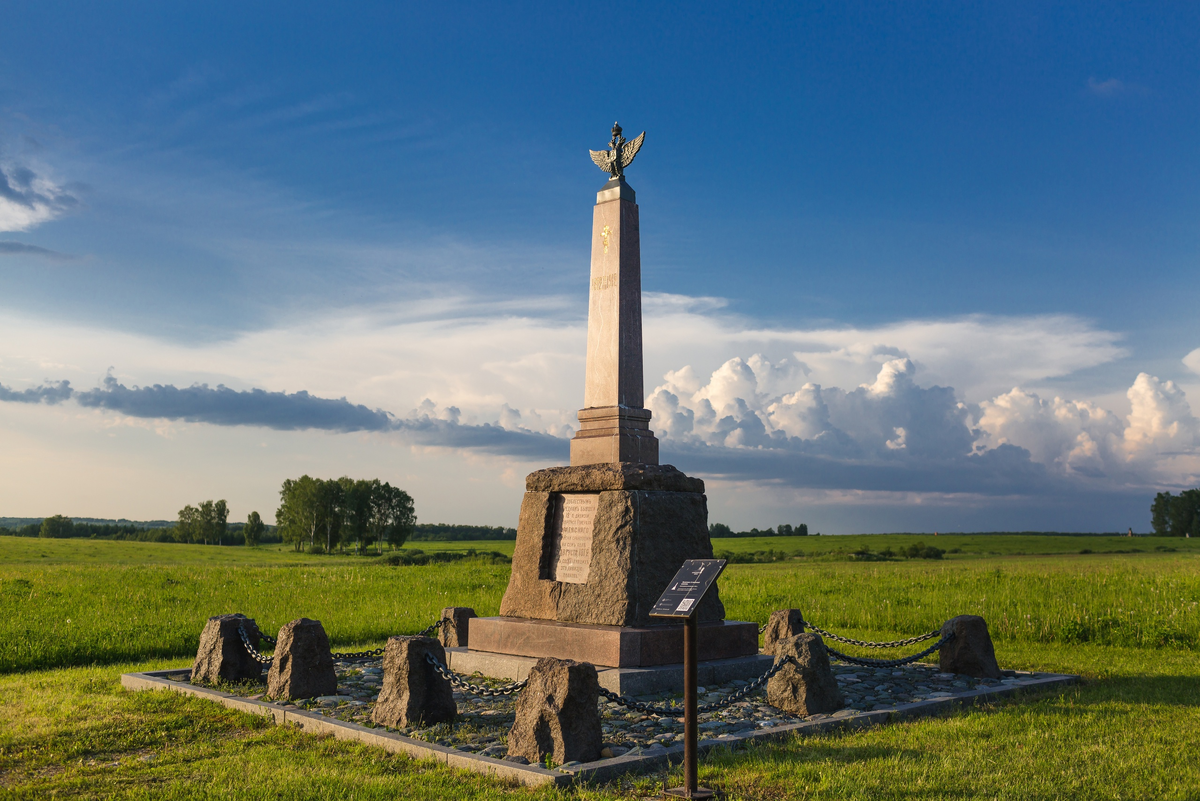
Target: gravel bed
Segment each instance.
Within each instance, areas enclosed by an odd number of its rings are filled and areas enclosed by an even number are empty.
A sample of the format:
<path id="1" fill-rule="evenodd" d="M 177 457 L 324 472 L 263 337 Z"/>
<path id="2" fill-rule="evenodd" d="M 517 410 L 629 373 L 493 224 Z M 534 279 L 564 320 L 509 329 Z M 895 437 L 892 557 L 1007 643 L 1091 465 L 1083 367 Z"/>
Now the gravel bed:
<path id="1" fill-rule="evenodd" d="M 718 711 L 699 715 L 699 738 L 710 740 L 731 739 L 751 731 L 806 720 L 848 716 L 859 712 L 889 709 L 905 703 L 964 694 L 975 688 L 1020 683 L 1015 677 L 992 680 L 942 673 L 935 666 L 918 664 L 894 668 L 870 668 L 834 663 L 833 670 L 848 706 L 830 715 L 795 716 L 768 705 L 763 690 Z M 513 723 L 516 695 L 488 698 L 455 689 L 454 696 L 459 712 L 456 722 L 428 727 L 387 728 L 399 734 L 485 756 L 524 762 L 520 757 L 507 757 L 507 735 Z M 600 706 L 606 757 L 652 752 L 683 738 L 682 707 L 677 716 L 643 714 L 602 698 Z M 375 728 L 370 715 L 382 685 L 381 661 L 335 662 L 338 679 L 338 694 L 284 705 Z M 720 701 L 749 683 L 738 680 L 718 686 L 699 687 L 699 705 Z M 243 684 L 221 688 L 255 700 L 262 698 L 261 686 Z M 661 705 L 681 702 L 681 695 L 663 694 L 636 696 L 636 700 Z M 493 687 L 509 683 L 475 676 L 472 683 Z"/>

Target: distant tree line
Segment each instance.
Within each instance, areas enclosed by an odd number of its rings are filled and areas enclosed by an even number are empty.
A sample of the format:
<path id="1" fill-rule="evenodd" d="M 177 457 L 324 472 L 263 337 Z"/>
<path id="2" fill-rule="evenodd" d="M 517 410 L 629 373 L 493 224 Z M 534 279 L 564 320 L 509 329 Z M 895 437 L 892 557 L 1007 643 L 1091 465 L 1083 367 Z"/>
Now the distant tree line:
<path id="1" fill-rule="evenodd" d="M 285 479 L 280 491 L 281 504 L 274 517 L 283 542 L 291 543 L 297 551 L 306 548 L 310 552 L 331 552 L 352 543 L 360 554 L 373 544 L 380 548 L 385 542 L 394 549 L 400 547 L 412 535 L 416 519 L 413 499 L 404 490 L 377 479 L 367 480 L 344 477 L 337 479 L 319 479 L 304 475 L 297 479 Z"/>
<path id="2" fill-rule="evenodd" d="M 748 531 L 734 532 L 728 525 L 720 523 L 709 524 L 710 538 L 735 538 L 789 536 L 808 536 L 809 532 L 807 524 L 802 523 L 794 527 L 788 524 L 780 524 L 776 527 L 763 530 L 753 528 Z"/>
<path id="3" fill-rule="evenodd" d="M 1151 507 L 1151 524 L 1155 535 L 1160 536 L 1185 537 L 1200 536 L 1200 488 L 1182 491 L 1179 495 L 1173 495 L 1169 492 L 1161 492 L 1156 495 Z"/>
<path id="4" fill-rule="evenodd" d="M 37 522 L 0 530 L 11 536 L 38 537 L 64 539 L 99 539 L 124 541 L 192 543 L 225 545 L 256 544 L 267 541 L 280 542 L 273 526 L 264 526 L 257 512 L 252 512 L 247 523 L 227 524 L 227 509 L 224 501 L 204 501 L 194 507 L 189 505 L 180 511 L 178 522 L 172 526 L 149 526 L 130 524 L 121 525 L 77 522 L 63 515 L 55 515 Z"/>
<path id="5" fill-rule="evenodd" d="M 409 539 L 413 541 L 441 542 L 456 541 L 495 540 L 515 540 L 517 532 L 512 528 L 448 524 L 440 523 L 438 524 L 418 524 L 414 526 L 413 532 Z"/>

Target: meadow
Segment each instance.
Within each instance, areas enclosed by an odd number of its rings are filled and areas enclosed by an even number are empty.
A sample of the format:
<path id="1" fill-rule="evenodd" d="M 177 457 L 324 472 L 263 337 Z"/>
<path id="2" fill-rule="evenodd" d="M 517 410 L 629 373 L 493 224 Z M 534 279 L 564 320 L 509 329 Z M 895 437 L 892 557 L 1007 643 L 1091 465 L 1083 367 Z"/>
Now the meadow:
<path id="1" fill-rule="evenodd" d="M 769 538 L 766 547 L 806 550 L 801 558 L 768 564 L 730 564 L 720 585 L 729 618 L 763 621 L 774 608 L 799 607 L 817 626 L 873 640 L 933 630 L 953 614 L 976 613 L 987 618 L 1002 666 L 1082 673 L 1085 685 L 1053 696 L 938 719 L 802 740 L 711 757 L 702 774 L 737 798 L 1058 798 L 1200 798 L 1200 625 L 1200 559 L 1191 540 L 1052 537 L 937 537 L 938 547 L 960 550 L 940 560 L 853 561 L 863 543 L 876 552 L 915 540 L 894 534 L 856 542 L 841 537 Z M 187 665 L 207 615 L 243 610 L 269 631 L 300 615 L 322 619 L 336 648 L 380 643 L 390 634 L 414 632 L 431 623 L 444 605 L 468 605 L 494 615 L 507 582 L 508 566 L 465 560 L 454 564 L 392 567 L 366 557 L 311 556 L 278 549 L 223 548 L 169 544 L 27 540 L 0 537 L 0 792 L 15 798 L 60 795 L 147 797 L 437 797 L 442 798 L 559 797 L 560 791 L 527 791 L 355 746 L 266 727 L 254 719 L 188 699 L 125 692 L 118 687 L 119 672 Z M 656 780 L 651 776 L 620 785 L 572 791 L 580 798 L 646 795 Z M 417 543 L 422 550 L 503 550 L 512 543 Z M 765 543 L 744 539 L 719 541 L 715 546 L 761 551 Z"/>

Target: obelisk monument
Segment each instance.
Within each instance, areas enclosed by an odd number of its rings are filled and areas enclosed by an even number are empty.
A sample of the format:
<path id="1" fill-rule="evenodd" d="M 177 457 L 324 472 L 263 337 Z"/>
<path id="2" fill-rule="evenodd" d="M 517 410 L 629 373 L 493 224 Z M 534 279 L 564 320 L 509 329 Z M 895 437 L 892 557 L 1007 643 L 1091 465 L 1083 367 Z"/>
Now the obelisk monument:
<path id="1" fill-rule="evenodd" d="M 608 151 L 591 151 L 593 161 L 611 176 L 598 193 L 593 213 L 586 374 L 580 429 L 570 444 L 570 466 L 541 469 L 527 476 L 509 582 L 498 617 L 471 619 L 467 653 L 450 655 L 464 670 L 485 669 L 500 655 L 519 658 L 550 656 L 586 661 L 604 667 L 638 669 L 681 661 L 682 627 L 650 620 L 649 611 L 685 559 L 712 558 L 704 483 L 668 465 L 659 465 L 658 442 L 649 427 L 651 414 L 643 405 L 639 206 L 623 174 L 643 144 L 645 133 L 627 142 L 615 124 Z M 757 670 L 757 625 L 724 620 L 724 607 L 715 588 L 704 597 L 698 611 L 700 659 L 739 661 L 752 672 Z"/>
<path id="2" fill-rule="evenodd" d="M 640 239 L 639 215 L 635 192 L 625 181 L 623 172 L 640 150 L 645 134 L 627 143 L 618 124 L 614 124 L 609 151 L 590 151 L 594 162 L 612 176 L 598 193 L 593 215 L 586 373 L 583 408 L 579 412 L 580 429 L 570 444 L 570 465 L 628 462 L 658 465 L 658 442 L 649 428 L 650 412 L 644 408 L 642 345 Z"/>

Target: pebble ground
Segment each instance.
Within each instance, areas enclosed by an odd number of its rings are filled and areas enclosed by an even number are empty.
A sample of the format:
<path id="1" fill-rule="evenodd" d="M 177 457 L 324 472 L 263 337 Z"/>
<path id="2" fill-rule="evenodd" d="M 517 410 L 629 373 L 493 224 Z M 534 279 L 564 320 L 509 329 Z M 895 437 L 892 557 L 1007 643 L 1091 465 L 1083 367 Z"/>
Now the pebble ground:
<path id="1" fill-rule="evenodd" d="M 833 669 L 847 706 L 831 715 L 794 716 L 767 704 L 763 689 L 720 710 L 699 716 L 699 735 L 702 740 L 732 739 L 755 730 L 806 720 L 848 716 L 865 711 L 890 709 L 899 704 L 966 693 L 976 688 L 1019 683 L 1015 678 L 988 680 L 941 672 L 934 666 L 918 664 L 894 668 L 866 668 L 834 662 Z M 507 757 L 506 737 L 513 723 L 516 696 L 484 697 L 467 690 L 454 690 L 459 716 L 454 723 L 423 727 L 388 729 L 403 735 L 487 756 L 525 762 L 521 757 Z M 682 708 L 677 715 L 643 714 L 615 702 L 602 700 L 600 706 L 606 757 L 648 752 L 670 745 L 683 736 Z M 372 727 L 371 712 L 382 686 L 381 662 L 337 662 L 338 694 L 285 705 Z M 745 680 L 700 688 L 699 705 L 721 701 L 748 684 Z M 662 706 L 682 701 L 678 695 L 662 694 L 635 697 L 640 701 Z M 471 683 L 494 688 L 505 683 L 473 676 Z M 256 700 L 263 696 L 244 686 L 239 693 Z"/>

